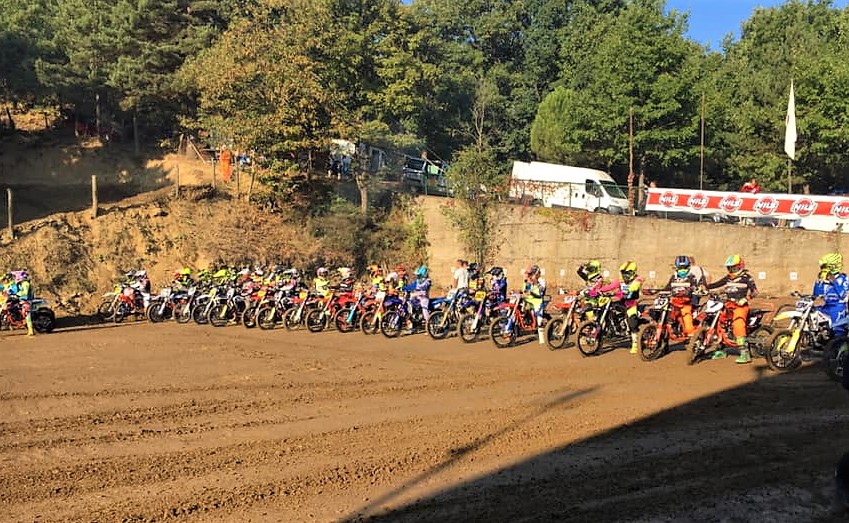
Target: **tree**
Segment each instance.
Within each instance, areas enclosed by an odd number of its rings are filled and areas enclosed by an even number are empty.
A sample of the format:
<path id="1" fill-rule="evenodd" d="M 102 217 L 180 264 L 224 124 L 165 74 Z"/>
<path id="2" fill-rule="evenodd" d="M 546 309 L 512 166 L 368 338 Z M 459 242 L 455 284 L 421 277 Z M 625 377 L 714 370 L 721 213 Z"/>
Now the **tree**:
<path id="1" fill-rule="evenodd" d="M 497 88 L 491 81 L 484 79 L 478 85 L 475 102 L 472 111 L 472 120 L 468 129 L 473 141 L 456 153 L 452 165 L 447 174 L 455 197 L 452 206 L 448 207 L 446 212 L 460 235 L 462 241 L 475 260 L 484 265 L 493 260 L 497 250 L 495 239 L 498 222 L 495 205 L 503 189 L 505 175 L 503 162 L 499 162 L 495 153 L 489 142 L 490 119 L 499 97 Z"/>

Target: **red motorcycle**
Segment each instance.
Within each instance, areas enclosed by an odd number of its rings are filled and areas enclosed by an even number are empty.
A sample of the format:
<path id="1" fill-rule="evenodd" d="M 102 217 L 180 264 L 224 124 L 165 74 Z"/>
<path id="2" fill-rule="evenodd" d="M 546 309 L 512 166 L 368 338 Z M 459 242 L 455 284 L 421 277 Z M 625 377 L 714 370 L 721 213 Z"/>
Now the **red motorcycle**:
<path id="1" fill-rule="evenodd" d="M 336 288 L 324 302 L 321 307 L 312 309 L 306 314 L 305 323 L 309 331 L 315 333 L 323 331 L 330 325 L 336 325 L 335 319 L 338 313 L 345 307 L 355 304 L 357 300 L 353 292 L 349 291 L 341 292 Z"/>

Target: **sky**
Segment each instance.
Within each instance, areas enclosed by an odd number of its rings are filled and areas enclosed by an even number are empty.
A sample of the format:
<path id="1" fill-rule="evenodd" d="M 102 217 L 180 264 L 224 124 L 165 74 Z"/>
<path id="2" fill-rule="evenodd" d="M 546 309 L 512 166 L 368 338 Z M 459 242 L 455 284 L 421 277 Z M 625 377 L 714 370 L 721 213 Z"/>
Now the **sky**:
<path id="1" fill-rule="evenodd" d="M 667 0 L 667 11 L 671 9 L 690 13 L 688 35 L 695 40 L 708 46 L 713 50 L 721 50 L 721 42 L 726 34 L 733 33 L 735 38 L 739 38 L 742 23 L 750 17 L 756 7 L 770 7 L 782 4 L 783 0 Z M 837 7 L 845 7 L 849 0 L 834 0 L 833 5 Z"/>

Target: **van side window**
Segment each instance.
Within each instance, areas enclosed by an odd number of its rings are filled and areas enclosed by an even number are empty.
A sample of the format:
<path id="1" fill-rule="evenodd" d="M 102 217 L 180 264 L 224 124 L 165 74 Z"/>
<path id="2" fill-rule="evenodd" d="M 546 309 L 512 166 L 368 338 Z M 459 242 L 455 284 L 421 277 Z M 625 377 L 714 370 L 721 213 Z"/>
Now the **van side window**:
<path id="1" fill-rule="evenodd" d="M 585 192 L 589 195 L 596 197 L 601 197 L 600 189 L 597 183 L 593 180 L 586 180 L 585 187 Z"/>

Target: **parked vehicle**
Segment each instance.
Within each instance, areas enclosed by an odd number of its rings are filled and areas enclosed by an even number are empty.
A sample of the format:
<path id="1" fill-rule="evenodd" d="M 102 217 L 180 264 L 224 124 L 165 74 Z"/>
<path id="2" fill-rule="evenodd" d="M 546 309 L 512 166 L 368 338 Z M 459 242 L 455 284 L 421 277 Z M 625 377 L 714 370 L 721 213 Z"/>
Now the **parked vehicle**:
<path id="1" fill-rule="evenodd" d="M 627 196 L 608 173 L 593 169 L 540 162 L 528 162 L 514 161 L 509 192 L 511 198 L 521 201 L 534 201 L 545 207 L 559 207 L 583 209 L 590 211 L 614 214 L 626 214 L 629 208 Z"/>

